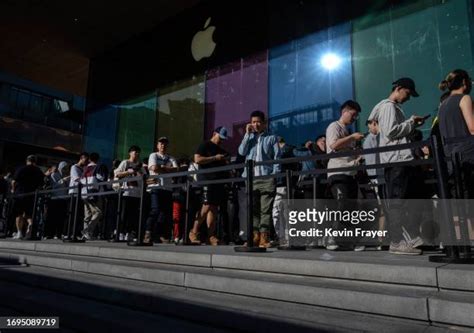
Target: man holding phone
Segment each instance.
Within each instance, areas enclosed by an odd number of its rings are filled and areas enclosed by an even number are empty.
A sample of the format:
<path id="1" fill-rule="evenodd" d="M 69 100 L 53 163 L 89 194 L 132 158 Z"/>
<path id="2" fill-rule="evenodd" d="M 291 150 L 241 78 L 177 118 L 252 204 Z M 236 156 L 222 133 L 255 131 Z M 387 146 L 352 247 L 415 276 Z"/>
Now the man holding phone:
<path id="1" fill-rule="evenodd" d="M 224 184 L 210 184 L 203 186 L 202 192 L 202 208 L 198 213 L 192 229 L 189 234 L 190 241 L 194 244 L 200 244 L 199 230 L 202 223 L 206 220 L 208 231 L 208 240 L 209 244 L 214 246 L 218 245 L 219 241 L 215 234 L 215 221 L 217 220 L 218 208 L 226 199 L 226 193 Z M 194 162 L 199 165 L 199 169 L 206 169 L 224 166 L 229 163 L 230 157 L 229 153 L 220 146 L 228 137 L 228 130 L 224 127 L 220 126 L 215 129 L 210 140 L 202 143 L 198 148 L 194 156 Z M 202 180 L 211 180 L 224 179 L 229 177 L 229 171 L 215 172 L 202 174 Z"/>
<path id="2" fill-rule="evenodd" d="M 360 105 L 356 102 L 352 100 L 347 100 L 340 106 L 340 115 L 339 119 L 331 123 L 326 130 L 326 150 L 328 154 L 342 152 L 347 152 L 354 151 L 358 144 L 365 136 L 361 133 L 357 132 L 350 134 L 348 127 L 356 121 L 361 111 Z M 329 189 L 333 197 L 337 202 L 337 207 L 340 211 L 357 209 L 354 206 L 354 200 L 358 198 L 358 184 L 355 178 L 357 171 L 333 171 L 327 173 Z M 344 157 L 337 157 L 329 159 L 327 169 L 333 169 L 351 167 L 359 165 L 361 157 L 350 156 Z M 345 242 L 337 241 L 330 236 L 326 241 L 326 249 L 331 250 L 338 250 L 341 244 L 356 251 L 362 251 L 366 247 L 359 245 L 355 241 Z M 334 221 L 332 226 L 334 230 L 339 230 L 346 227 L 351 228 L 351 224 L 344 224 L 343 221 Z"/>
<path id="3" fill-rule="evenodd" d="M 418 182 L 421 178 L 417 166 L 393 166 L 385 169 L 385 195 L 389 221 L 389 233 L 391 241 L 389 251 L 394 254 L 417 255 L 423 253 L 415 247 L 422 245 L 421 237 L 404 237 L 406 229 L 413 236 L 420 234 L 418 224 L 411 217 L 414 212 L 410 210 L 405 199 L 417 199 L 416 191 L 419 186 Z M 392 90 L 388 98 L 383 100 L 376 105 L 369 116 L 369 121 L 378 121 L 380 133 L 379 147 L 384 147 L 409 143 L 408 138 L 416 128 L 424 124 L 425 118 L 414 115 L 407 119 L 402 109 L 401 105 L 409 100 L 411 96 L 416 97 L 420 96 L 415 89 L 415 82 L 410 78 L 401 78 L 392 83 Z M 380 163 L 391 163 L 411 161 L 414 159 L 411 149 L 406 149 L 380 153 Z"/>
<path id="4" fill-rule="evenodd" d="M 281 152 L 277 137 L 266 132 L 266 124 L 265 115 L 262 111 L 256 110 L 251 113 L 250 118 L 250 122 L 246 127 L 246 133 L 238 149 L 240 155 L 245 156 L 246 160 L 252 160 L 259 162 L 280 159 Z M 272 218 L 272 211 L 276 188 L 275 179 L 271 178 L 261 179 L 254 179 L 253 186 L 254 191 L 253 220 L 253 243 L 259 247 L 266 248 L 270 247 L 270 242 L 269 235 Z M 281 165 L 277 163 L 255 166 L 254 173 L 255 177 L 277 174 L 281 171 Z M 246 177 L 246 169 L 242 175 L 242 177 Z"/>

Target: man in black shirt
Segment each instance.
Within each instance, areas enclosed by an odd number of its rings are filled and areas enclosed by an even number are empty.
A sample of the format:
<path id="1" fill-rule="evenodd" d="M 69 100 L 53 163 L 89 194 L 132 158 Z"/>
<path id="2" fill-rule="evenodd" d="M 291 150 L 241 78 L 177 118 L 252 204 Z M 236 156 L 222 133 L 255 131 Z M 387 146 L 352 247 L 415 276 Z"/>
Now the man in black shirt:
<path id="1" fill-rule="evenodd" d="M 11 192 L 17 195 L 25 194 L 34 192 L 44 184 L 44 174 L 36 165 L 36 156 L 32 155 L 28 155 L 26 162 L 26 166 L 20 167 L 15 173 L 13 179 Z M 16 198 L 14 208 L 16 219 L 17 235 L 13 238 L 18 239 L 22 238 L 23 223 L 25 218 L 28 224 L 27 235 L 31 232 L 33 221 L 32 216 L 34 205 L 34 194 L 32 194 L 27 196 Z"/>
<path id="2" fill-rule="evenodd" d="M 203 193 L 202 197 L 203 205 L 195 221 L 192 229 L 189 234 L 190 241 L 195 244 L 200 244 L 199 231 L 201 225 L 206 219 L 207 223 L 209 242 L 212 245 L 218 245 L 219 241 L 215 235 L 215 223 L 217 216 L 217 209 L 219 205 L 223 200 L 225 196 L 224 184 L 211 184 L 203 186 Z M 199 165 L 200 169 L 204 169 L 213 168 L 226 165 L 229 160 L 229 154 L 220 145 L 223 141 L 227 139 L 227 129 L 224 127 L 219 127 L 215 129 L 210 140 L 203 143 L 199 146 L 194 156 L 194 161 Z M 202 174 L 202 180 L 212 180 L 228 178 L 228 171 L 217 172 Z"/>

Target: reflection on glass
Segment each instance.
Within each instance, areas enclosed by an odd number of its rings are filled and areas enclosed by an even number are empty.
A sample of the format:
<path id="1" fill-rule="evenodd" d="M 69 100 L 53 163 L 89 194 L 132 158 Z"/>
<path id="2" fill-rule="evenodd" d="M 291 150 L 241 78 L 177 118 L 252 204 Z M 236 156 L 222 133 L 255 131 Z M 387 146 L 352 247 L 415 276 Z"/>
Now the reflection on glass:
<path id="1" fill-rule="evenodd" d="M 156 138 L 164 136 L 168 137 L 170 141 L 169 153 L 178 158 L 186 156 L 191 157 L 199 144 L 203 140 L 204 118 L 204 100 L 205 96 L 204 77 L 200 76 L 186 81 L 176 83 L 158 90 L 158 108 L 156 134 Z"/>
<path id="2" fill-rule="evenodd" d="M 330 123 L 339 117 L 339 107 L 345 101 L 353 98 L 351 51 L 350 24 L 343 24 L 307 36 L 270 50 L 269 89 L 269 104 L 270 126 L 273 133 L 282 136 L 291 144 L 298 145 L 321 134 L 325 133 L 326 128 Z"/>
<path id="3" fill-rule="evenodd" d="M 8 84 L 0 84 L 0 115 L 29 122 L 43 125 L 76 133 L 81 133 L 83 117 L 82 111 L 71 108 L 68 102 L 35 92 L 29 89 L 21 88 Z"/>
<path id="4" fill-rule="evenodd" d="M 84 137 L 84 150 L 88 152 L 97 152 L 101 157 L 101 162 L 110 166 L 115 157 L 115 149 L 118 115 L 118 110 L 115 106 L 107 105 L 107 106 L 88 112 L 87 113 L 86 123 Z"/>
<path id="5" fill-rule="evenodd" d="M 143 158 L 148 156 L 153 150 L 155 137 L 156 107 L 157 100 L 155 91 L 153 93 L 138 97 L 119 104 L 117 106 L 119 113 L 117 136 L 116 158 L 123 159 L 128 158 L 128 150 L 131 145 L 138 145 L 141 149 L 141 154 Z"/>
<path id="6" fill-rule="evenodd" d="M 224 126 L 228 129 L 230 137 L 224 144 L 224 148 L 233 155 L 237 154 L 237 149 L 242 139 L 245 132 L 245 126 L 249 121 L 249 116 L 252 111 L 256 110 L 260 110 L 267 114 L 268 102 L 268 67 L 267 52 L 265 51 L 214 69 L 207 74 L 206 87 L 206 113 L 205 138 L 209 140 L 214 129 L 219 126 Z"/>
<path id="7" fill-rule="evenodd" d="M 360 18 L 354 22 L 353 42 L 355 94 L 364 111 L 359 118 L 359 125 L 363 126 L 372 108 L 381 100 L 389 95 L 392 82 L 401 77 L 407 76 L 414 79 L 420 97 L 412 99 L 402 107 L 408 116 L 415 113 L 419 115 L 436 114 L 441 93 L 436 87 L 448 72 L 456 68 L 463 68 L 472 73 L 473 64 L 468 2 L 463 0 L 452 0 L 433 6 L 433 2 L 415 1 L 405 6 Z M 426 123 L 423 128 L 425 135 L 429 132 L 431 123 Z"/>

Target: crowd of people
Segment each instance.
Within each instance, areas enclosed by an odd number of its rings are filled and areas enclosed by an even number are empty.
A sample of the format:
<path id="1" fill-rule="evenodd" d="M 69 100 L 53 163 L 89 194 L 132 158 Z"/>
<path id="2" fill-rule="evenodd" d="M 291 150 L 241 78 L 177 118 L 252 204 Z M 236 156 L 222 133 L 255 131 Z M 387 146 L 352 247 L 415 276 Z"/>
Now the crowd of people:
<path id="1" fill-rule="evenodd" d="M 432 152 L 428 146 L 415 149 L 392 150 L 375 154 L 354 154 L 347 156 L 288 163 L 277 163 L 282 159 L 293 157 L 318 156 L 340 152 L 353 152 L 362 148 L 388 147 L 423 140 L 419 129 L 429 117 L 414 115 L 407 118 L 401 106 L 413 97 L 418 97 L 414 81 L 409 78 L 401 78 L 393 82 L 389 96 L 376 104 L 366 121 L 368 133 L 350 132 L 351 125 L 358 119 L 362 107 L 355 101 L 349 100 L 341 105 L 339 119 L 327 126 L 326 133 L 295 147 L 287 143 L 284 139 L 268 132 L 266 115 L 261 111 L 252 111 L 238 152 L 227 152 L 222 144 L 229 136 L 225 126 L 214 129 L 211 139 L 200 144 L 191 159 L 177 159 L 167 153 L 171 141 L 166 136 L 157 139 L 156 152 L 142 160 L 140 146 L 129 147 L 127 160 L 113 162 L 112 169 L 101 163 L 98 153 L 82 153 L 75 165 L 64 162 L 43 172 L 36 165 L 36 156 L 27 156 L 26 165 L 2 178 L 1 192 L 15 194 L 14 204 L 9 211 L 15 219 L 13 238 L 32 237 L 33 215 L 44 228 L 38 232 L 45 238 L 60 238 L 74 234 L 88 240 L 96 238 L 129 241 L 142 237 L 145 244 L 189 241 L 193 244 L 205 243 L 213 245 L 243 242 L 240 238 L 246 225 L 244 182 L 212 183 L 213 180 L 246 177 L 247 169 L 193 174 L 187 176 L 161 177 L 165 174 L 215 168 L 249 160 L 275 163 L 257 163 L 254 169 L 253 194 L 253 245 L 266 248 L 273 246 L 282 238 L 282 203 L 290 190 L 295 198 L 307 199 L 313 197 L 336 200 L 342 210 L 349 200 L 363 197 L 368 190 L 378 199 L 414 199 L 431 198 L 437 192 L 424 184 L 425 173 L 422 166 L 396 163 L 428 158 Z M 444 93 L 441 99 L 438 115 L 433 122 L 432 134 L 438 136 L 448 157 L 455 152 L 462 152 L 462 162 L 468 196 L 472 196 L 473 187 L 471 174 L 474 161 L 474 143 L 449 143 L 450 139 L 471 137 L 474 133 L 474 117 L 471 96 L 471 79 L 465 70 L 454 70 L 438 85 Z M 395 205 L 386 211 L 385 222 L 390 233 L 389 251 L 394 254 L 418 255 L 423 241 L 416 223 L 406 224 L 406 208 Z M 281 173 L 287 170 L 308 171 L 328 168 L 328 173 L 316 176 L 316 187 L 305 182 L 310 176 L 300 175 L 290 189 Z M 55 190 L 46 199 L 34 201 L 34 196 L 21 196 L 40 188 Z M 71 230 L 71 213 L 75 204 L 81 208 L 78 215 L 82 225 L 76 230 Z M 322 245 L 329 250 L 338 250 L 346 246 L 329 237 Z M 362 165 L 385 164 L 389 166 L 359 172 L 349 168 Z M 192 187 L 191 194 L 181 185 L 189 181 L 212 181 L 206 185 Z M 186 196 L 189 198 L 189 233 L 184 234 Z M 142 212 L 140 201 L 143 195 L 139 177 L 146 178 L 145 208 Z M 143 235 L 137 234 L 140 213 L 144 222 Z M 351 250 L 364 251 L 365 245 L 351 244 Z M 361 188 L 361 181 L 369 184 L 369 190 Z M 113 191 L 120 191 L 122 199 L 118 200 Z M 232 153 L 237 153 L 237 161 L 231 160 Z M 114 179 L 121 182 L 100 184 Z M 342 228 L 337 222 L 334 228 Z"/>

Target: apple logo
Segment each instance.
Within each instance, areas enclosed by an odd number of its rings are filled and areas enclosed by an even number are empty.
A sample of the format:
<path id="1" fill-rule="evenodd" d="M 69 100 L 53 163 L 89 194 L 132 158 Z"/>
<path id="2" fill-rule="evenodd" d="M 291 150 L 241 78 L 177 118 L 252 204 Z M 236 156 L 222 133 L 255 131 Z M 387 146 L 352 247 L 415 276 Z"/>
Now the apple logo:
<path id="1" fill-rule="evenodd" d="M 205 25 L 203 30 L 197 32 L 194 36 L 191 43 L 191 52 L 193 57 L 195 61 L 199 61 L 203 58 L 211 56 L 215 49 L 216 45 L 212 38 L 214 32 L 216 28 L 215 26 L 209 26 L 211 20 L 210 16 L 206 21 Z"/>

